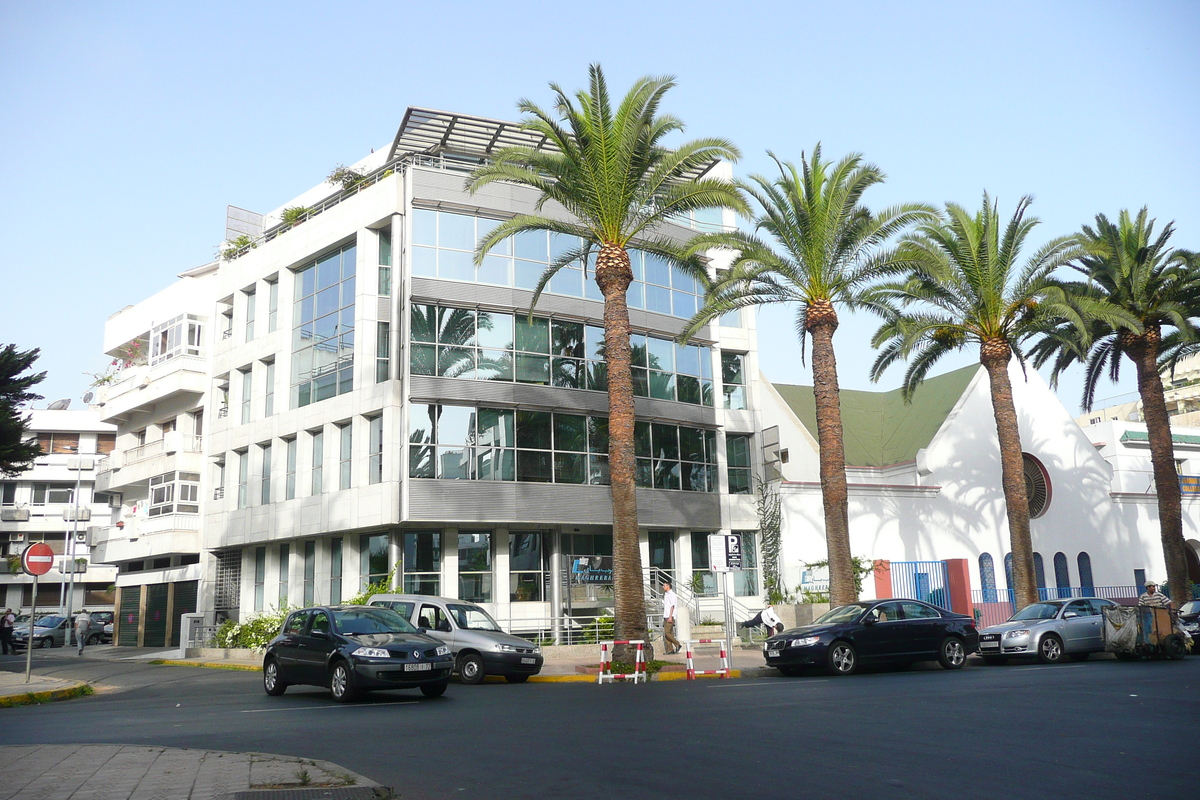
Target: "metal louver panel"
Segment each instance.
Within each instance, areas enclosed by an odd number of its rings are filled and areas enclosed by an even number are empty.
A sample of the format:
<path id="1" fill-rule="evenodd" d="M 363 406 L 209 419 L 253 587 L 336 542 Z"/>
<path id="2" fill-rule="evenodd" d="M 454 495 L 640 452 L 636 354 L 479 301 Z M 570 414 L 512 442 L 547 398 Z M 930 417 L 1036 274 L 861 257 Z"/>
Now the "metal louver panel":
<path id="1" fill-rule="evenodd" d="M 120 588 L 120 611 L 116 626 L 117 632 L 117 645 L 122 646 L 134 647 L 138 646 L 138 633 L 140 618 L 141 595 L 143 587 L 139 586 L 128 586 Z"/>
<path id="2" fill-rule="evenodd" d="M 142 647 L 162 647 L 166 645 L 168 583 L 150 585 L 146 586 L 146 595 L 145 618 Z"/>
<path id="3" fill-rule="evenodd" d="M 175 584 L 173 600 L 173 606 L 170 613 L 170 617 L 173 622 L 172 627 L 170 646 L 179 647 L 181 626 L 180 619 L 181 615 L 196 612 L 198 585 L 198 581 L 190 581 Z"/>

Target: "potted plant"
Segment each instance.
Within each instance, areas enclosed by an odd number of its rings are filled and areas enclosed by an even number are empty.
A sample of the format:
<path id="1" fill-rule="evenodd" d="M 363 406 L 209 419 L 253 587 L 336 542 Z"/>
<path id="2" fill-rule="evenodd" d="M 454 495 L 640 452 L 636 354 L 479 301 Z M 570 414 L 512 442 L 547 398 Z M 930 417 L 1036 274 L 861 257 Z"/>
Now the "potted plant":
<path id="1" fill-rule="evenodd" d="M 294 206 L 283 209 L 281 213 L 281 220 L 284 225 L 290 227 L 299 224 L 305 220 L 312 209 L 304 206 Z"/>

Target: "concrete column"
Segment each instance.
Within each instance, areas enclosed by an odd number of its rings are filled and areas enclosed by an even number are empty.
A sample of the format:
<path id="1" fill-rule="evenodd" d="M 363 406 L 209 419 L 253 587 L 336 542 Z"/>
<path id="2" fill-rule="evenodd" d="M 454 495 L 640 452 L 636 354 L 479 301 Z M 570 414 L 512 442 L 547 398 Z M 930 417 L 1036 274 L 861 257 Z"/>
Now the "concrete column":
<path id="1" fill-rule="evenodd" d="M 971 597 L 970 572 L 969 562 L 965 559 L 946 559 L 948 575 L 948 589 L 950 605 L 950 610 L 960 614 L 973 615 L 973 605 Z"/>
<path id="2" fill-rule="evenodd" d="M 884 599 L 894 597 L 892 586 L 890 570 L 890 561 L 886 560 L 877 560 L 875 564 L 873 575 L 875 583 L 875 594 L 877 599 Z"/>
<path id="3" fill-rule="evenodd" d="M 458 571 L 458 538 L 459 528 L 445 528 L 442 533 L 441 596 L 459 598 Z"/>

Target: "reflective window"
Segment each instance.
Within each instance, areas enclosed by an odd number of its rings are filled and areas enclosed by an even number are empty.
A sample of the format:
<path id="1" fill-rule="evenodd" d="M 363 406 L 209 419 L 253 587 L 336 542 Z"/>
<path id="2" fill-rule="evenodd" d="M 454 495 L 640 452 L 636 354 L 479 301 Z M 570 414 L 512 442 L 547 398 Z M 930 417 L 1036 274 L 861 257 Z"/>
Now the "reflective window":
<path id="1" fill-rule="evenodd" d="M 934 609 L 922 604 L 909 602 L 909 603 L 900 603 L 906 619 L 917 619 L 940 618 L 941 614 Z"/>
<path id="2" fill-rule="evenodd" d="M 378 583 L 386 579 L 390 572 L 388 534 L 365 534 L 360 537 L 360 564 L 361 588 L 365 588 L 371 584 Z"/>
<path id="3" fill-rule="evenodd" d="M 440 594 L 441 540 L 442 536 L 440 531 L 411 531 L 403 533 L 403 585 L 402 589 L 404 593 L 436 596 Z"/>
<path id="4" fill-rule="evenodd" d="M 491 602 L 493 577 L 492 572 L 492 535 L 490 531 L 471 531 L 463 530 L 458 533 L 459 599 L 475 602 Z"/>
<path id="5" fill-rule="evenodd" d="M 544 597 L 543 587 L 547 570 L 547 554 L 543 546 L 544 534 L 539 531 L 526 532 L 510 530 L 509 538 L 510 602 L 542 601 Z"/>
<path id="6" fill-rule="evenodd" d="M 353 387 L 353 364 L 355 328 L 355 269 L 356 247 L 352 244 L 296 270 L 293 317 L 291 400 L 293 409 L 351 391 Z"/>
<path id="7" fill-rule="evenodd" d="M 752 490 L 752 469 L 751 452 L 752 434 L 726 434 L 727 449 L 727 470 L 730 494 L 750 494 Z"/>
<path id="8" fill-rule="evenodd" d="M 721 355 L 722 367 L 722 379 L 724 398 L 724 408 L 729 409 L 739 410 L 747 408 L 745 366 L 744 368 L 745 354 L 723 351 Z"/>

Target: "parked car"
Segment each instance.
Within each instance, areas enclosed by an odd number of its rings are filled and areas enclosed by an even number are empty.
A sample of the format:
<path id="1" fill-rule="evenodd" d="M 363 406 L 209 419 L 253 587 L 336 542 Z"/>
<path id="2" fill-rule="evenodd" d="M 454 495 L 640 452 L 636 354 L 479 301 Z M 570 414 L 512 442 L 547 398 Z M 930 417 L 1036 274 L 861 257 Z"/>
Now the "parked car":
<path id="1" fill-rule="evenodd" d="M 67 618 L 57 615 L 40 616 L 34 623 L 33 638 L 33 648 L 60 647 L 64 645 L 69 623 Z M 23 624 L 18 623 L 14 630 L 12 637 L 14 646 L 24 648 L 27 644 L 29 637 L 29 627 L 28 614 Z"/>
<path id="2" fill-rule="evenodd" d="M 461 681 L 467 684 L 478 684 L 487 675 L 503 675 L 510 683 L 523 683 L 532 675 L 538 674 L 544 662 L 540 647 L 525 639 L 506 633 L 483 608 L 471 602 L 443 597 L 397 594 L 379 594 L 371 597 L 368 604 L 393 609 L 418 628 L 431 631 L 450 646 Z"/>
<path id="3" fill-rule="evenodd" d="M 1180 627 L 1191 636 L 1193 643 L 1193 652 L 1200 651 L 1200 599 L 1194 599 L 1183 604 L 1179 610 L 1179 619 Z"/>
<path id="4" fill-rule="evenodd" d="M 1102 608 L 1116 605 L 1114 601 L 1101 598 L 1077 598 L 1041 601 L 1025 606 L 1004 623 L 987 627 L 980 632 L 980 654 L 988 664 L 1001 665 L 1011 658 L 1036 658 L 1043 663 L 1058 663 L 1065 656 L 1077 661 L 1086 660 L 1092 652 L 1104 652 Z"/>
<path id="5" fill-rule="evenodd" d="M 419 688 L 426 697 L 438 697 L 445 693 L 454 667 L 449 647 L 437 639 L 419 632 L 402 617 L 389 609 L 363 606 L 340 605 L 336 606 L 306 608 L 289 614 L 279 634 L 268 644 L 263 663 L 264 690 L 271 696 L 283 695 L 289 685 L 302 684 L 329 687 L 335 700 L 347 703 L 364 690 Z"/>
<path id="6" fill-rule="evenodd" d="M 824 666 L 834 675 L 851 675 L 860 665 L 886 663 L 905 665 L 921 661 L 937 660 L 946 670 L 959 669 L 978 647 L 978 632 L 971 617 L 951 612 L 917 600 L 889 599 L 854 603 L 833 608 L 810 625 L 789 629 L 768 638 L 763 648 L 767 665 L 778 669 L 785 675 L 796 675 L 807 666 Z"/>

